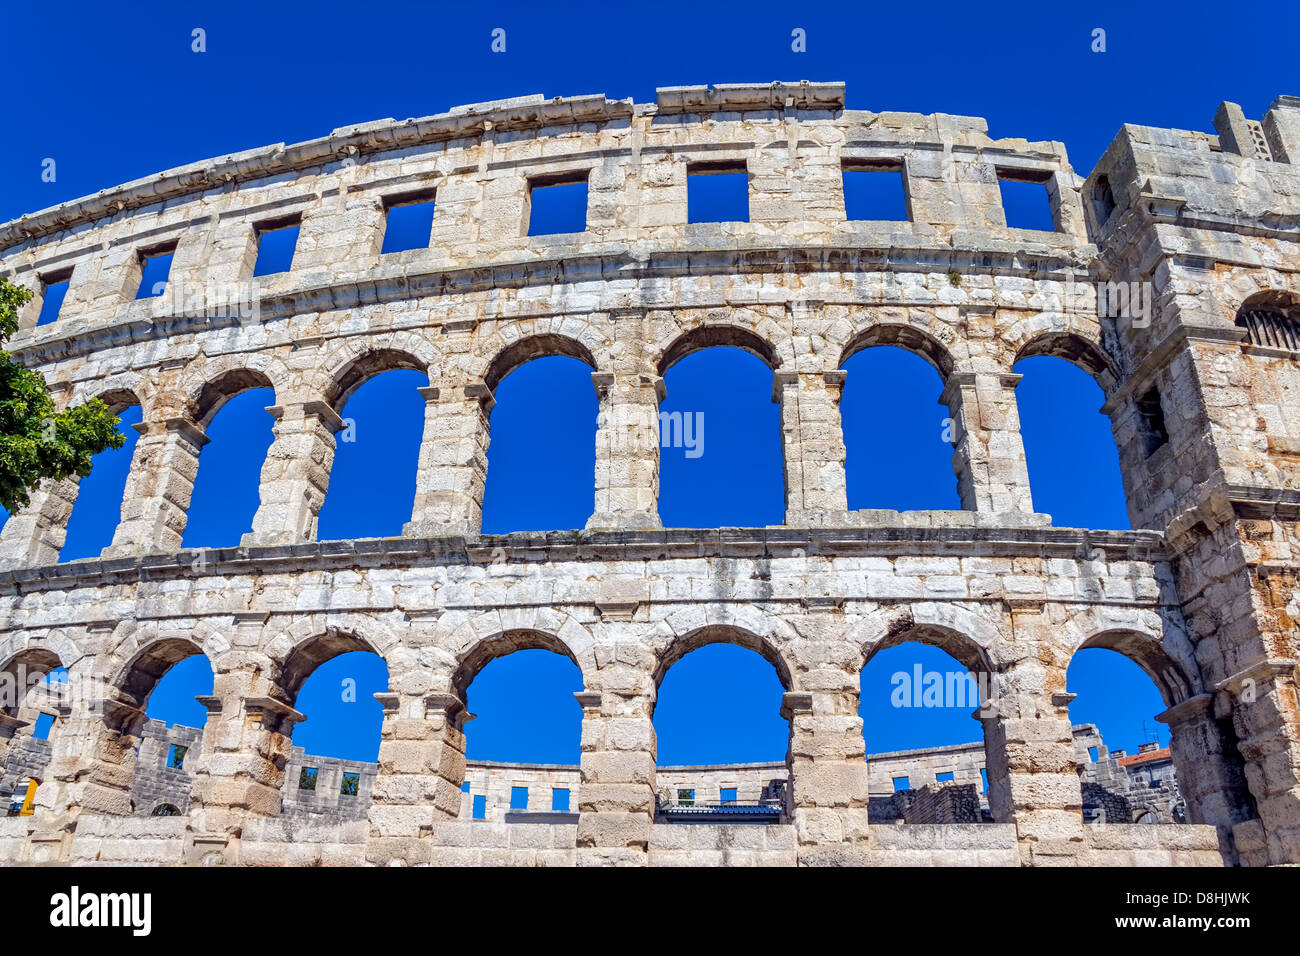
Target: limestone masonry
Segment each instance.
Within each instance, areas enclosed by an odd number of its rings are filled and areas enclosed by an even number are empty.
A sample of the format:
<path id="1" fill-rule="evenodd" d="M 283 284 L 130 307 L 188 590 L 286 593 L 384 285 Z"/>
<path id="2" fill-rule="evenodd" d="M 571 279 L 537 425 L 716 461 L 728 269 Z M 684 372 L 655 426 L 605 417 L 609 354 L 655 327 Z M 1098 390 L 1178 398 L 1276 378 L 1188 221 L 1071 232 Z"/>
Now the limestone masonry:
<path id="1" fill-rule="evenodd" d="M 0 716 L 5 787 L 36 781 L 33 813 L 0 819 L 0 860 L 12 863 L 437 864 L 1258 865 L 1300 863 L 1300 718 L 1296 666 L 1300 587 L 1300 98 L 1280 96 L 1259 122 L 1224 102 L 1211 134 L 1125 125 L 1087 178 L 1075 174 L 1060 143 L 989 138 L 982 119 L 845 110 L 842 84 L 804 83 L 660 89 L 656 103 L 530 96 L 407 121 L 385 120 L 171 170 L 0 225 L 0 273 L 37 292 L 9 349 L 44 375 L 60 405 L 96 396 L 144 415 L 115 537 L 100 559 L 57 562 L 78 483 L 45 483 L 0 532 L 0 678 L 69 669 L 69 693 L 10 695 Z M 772 367 L 784 448 L 785 524 L 764 528 L 663 530 L 657 513 L 661 376 L 686 354 L 711 345 L 740 346 Z M 479 533 L 494 387 L 520 363 L 554 353 L 587 362 L 600 403 L 592 515 L 585 529 L 497 536 Z M 926 358 L 943 376 L 962 511 L 849 511 L 838 400 L 848 357 L 872 345 L 900 345 Z M 1033 508 L 1017 415 L 1015 361 L 1036 354 L 1066 357 L 1101 384 L 1120 456 L 1133 532 L 1061 528 Z M 657 768 L 652 714 L 661 677 L 684 653 L 721 640 L 763 653 L 781 677 L 791 742 L 784 766 Z M 414 510 L 401 538 L 316 542 L 344 402 L 370 376 L 397 367 L 429 374 Z M 525 647 L 567 655 L 583 673 L 580 767 L 466 764 L 465 690 L 487 661 Z M 865 760 L 858 674 L 874 653 L 907 640 L 936 644 L 988 684 L 983 744 Z M 238 549 L 180 550 L 205 430 L 226 399 L 253 387 L 273 387 L 275 427 L 252 529 Z M 298 689 L 320 663 L 353 649 L 381 654 L 391 674 L 377 766 L 313 759 L 292 745 Z M 1108 756 L 1092 728 L 1070 726 L 1065 672 L 1077 649 L 1112 648 L 1139 663 L 1163 694 L 1172 752 Z M 147 722 L 146 698 L 173 663 L 202 652 L 216 675 L 202 731 Z M 842 174 L 859 169 L 896 170 L 906 186 L 907 222 L 848 221 Z M 722 170 L 748 173 L 749 222 L 689 224 L 687 177 Z M 532 190 L 577 181 L 588 188 L 585 232 L 528 236 Z M 418 199 L 436 202 L 430 246 L 381 256 L 387 210 Z M 1042 185 L 1054 231 L 1008 228 L 998 187 L 1006 179 Z M 287 224 L 300 228 L 291 270 L 253 277 L 261 235 Z M 135 300 L 146 258 L 173 253 L 165 294 Z M 58 320 L 37 325 L 46 289 L 69 282 Z M 525 811 L 503 809 L 513 786 L 530 787 Z M 489 819 L 474 820 L 473 795 L 496 795 Z M 32 736 L 40 712 L 55 716 L 47 745 Z M 567 788 L 568 809 L 531 803 Z"/>

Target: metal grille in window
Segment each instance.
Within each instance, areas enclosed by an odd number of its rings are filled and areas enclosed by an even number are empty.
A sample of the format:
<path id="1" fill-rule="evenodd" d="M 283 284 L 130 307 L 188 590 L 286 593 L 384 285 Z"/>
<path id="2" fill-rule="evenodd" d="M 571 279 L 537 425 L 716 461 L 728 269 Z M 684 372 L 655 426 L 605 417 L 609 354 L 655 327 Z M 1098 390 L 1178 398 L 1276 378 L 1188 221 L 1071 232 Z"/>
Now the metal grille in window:
<path id="1" fill-rule="evenodd" d="M 1235 323 L 1246 330 L 1249 342 L 1254 345 L 1271 347 L 1300 352 L 1300 321 L 1275 310 L 1263 309 L 1252 309 L 1241 312 Z"/>

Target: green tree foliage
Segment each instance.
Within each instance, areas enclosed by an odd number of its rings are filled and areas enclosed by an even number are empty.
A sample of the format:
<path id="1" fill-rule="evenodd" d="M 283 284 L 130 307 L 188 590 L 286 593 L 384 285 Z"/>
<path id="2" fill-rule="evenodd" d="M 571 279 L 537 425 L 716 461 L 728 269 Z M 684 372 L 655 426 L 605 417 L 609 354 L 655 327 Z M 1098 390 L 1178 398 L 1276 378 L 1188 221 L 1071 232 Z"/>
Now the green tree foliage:
<path id="1" fill-rule="evenodd" d="M 0 504 L 11 513 L 28 502 L 30 491 L 43 479 L 61 480 L 74 474 L 84 477 L 90 474 L 92 456 L 108 448 L 121 448 L 125 437 L 117 430 L 119 420 L 100 398 L 57 412 L 41 375 L 18 364 L 7 351 L 0 350 Z M 17 331 L 19 311 L 32 297 L 32 292 L 0 277 L 0 344 Z"/>

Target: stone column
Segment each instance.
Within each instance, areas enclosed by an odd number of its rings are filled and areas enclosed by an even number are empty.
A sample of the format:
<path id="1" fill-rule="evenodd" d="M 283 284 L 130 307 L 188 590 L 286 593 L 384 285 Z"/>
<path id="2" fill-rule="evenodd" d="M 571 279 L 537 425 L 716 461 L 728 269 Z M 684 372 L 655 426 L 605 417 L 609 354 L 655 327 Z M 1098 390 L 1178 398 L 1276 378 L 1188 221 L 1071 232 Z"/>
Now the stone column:
<path id="1" fill-rule="evenodd" d="M 654 679 L 649 669 L 612 661 L 598 672 L 596 679 L 601 685 L 575 694 L 583 712 L 578 803 L 579 818 L 577 842 L 579 866 L 646 865 L 655 807 L 656 738 L 653 725 Z"/>
<path id="2" fill-rule="evenodd" d="M 426 399 L 425 425 L 419 458 L 412 520 L 403 527 L 403 534 L 417 536 L 472 536 L 480 533 L 489 441 L 488 417 L 494 403 L 491 391 L 483 381 L 460 387 L 432 386 L 417 389 Z"/>
<path id="3" fill-rule="evenodd" d="M 252 531 L 243 536 L 241 546 L 278 545 L 315 540 L 319 513 L 327 492 L 336 446 L 334 434 L 343 427 L 343 421 L 329 405 L 321 401 L 307 401 L 267 408 L 276 421 L 272 441 L 260 477 L 260 503 L 253 520 Z"/>
<path id="4" fill-rule="evenodd" d="M 594 372 L 592 377 L 600 402 L 596 438 L 595 491 L 594 511 L 586 528 L 599 530 L 652 529 L 661 527 L 658 510 L 660 425 L 659 404 L 664 398 L 663 379 L 648 373 Z"/>
<path id="5" fill-rule="evenodd" d="M 457 819 L 462 803 L 461 785 L 466 774 L 464 725 L 469 716 L 460 697 L 452 693 L 404 694 L 382 692 L 375 695 L 385 709 L 378 763 L 378 773 L 374 780 L 369 815 L 369 835 L 366 848 L 366 862 L 377 865 L 411 865 L 429 863 L 432 855 L 432 835 L 439 821 Z"/>
<path id="6" fill-rule="evenodd" d="M 847 519 L 846 455 L 839 404 L 846 375 L 844 370 L 809 373 L 779 370 L 774 373 L 774 401 L 781 405 L 785 493 L 786 499 L 785 524 L 791 526 L 819 526 L 843 524 Z"/>
<path id="7" fill-rule="evenodd" d="M 1239 755 L 1227 745 L 1215 715 L 1213 694 L 1200 694 L 1177 703 L 1155 718 L 1170 727 L 1171 747 L 1179 790 L 1187 805 L 1187 823 L 1214 825 L 1229 834 L 1233 826 L 1254 816 Z"/>
<path id="8" fill-rule="evenodd" d="M 1247 782 L 1256 804 L 1265 842 L 1249 862 L 1275 865 L 1300 863 L 1300 746 L 1300 717 L 1296 680 L 1296 660 L 1288 658 L 1270 658 L 1257 662 L 1218 684 L 1217 689 L 1228 695 Z"/>
<path id="9" fill-rule="evenodd" d="M 1068 707 L 1074 696 L 1065 691 L 1068 659 L 1056 660 L 1047 651 L 1046 624 L 1037 608 L 1012 610 L 1016 646 L 1023 647 L 1025 655 L 995 675 L 995 697 L 982 703 L 976 715 L 984 725 L 990 811 L 997 823 L 1015 823 L 1022 865 L 1074 865 L 1086 851 L 1081 786 Z"/>
<path id="10" fill-rule="evenodd" d="M 61 549 L 65 543 L 67 526 L 79 489 L 79 479 L 75 476 L 56 482 L 44 481 L 30 493 L 29 502 L 9 517 L 0 533 L 0 568 L 26 567 L 57 563 Z"/>
<path id="11" fill-rule="evenodd" d="M 219 659 L 214 661 L 214 695 L 197 698 L 210 711 L 204 730 L 202 752 L 196 765 L 185 851 L 185 863 L 238 863 L 243 824 L 249 816 L 275 816 L 281 812 L 284 774 L 292 752 L 292 726 L 306 718 L 282 701 L 266 694 L 270 686 L 264 675 L 270 668 L 245 667 L 224 670 Z"/>
<path id="12" fill-rule="evenodd" d="M 1033 516 L 1034 512 L 1014 390 L 1021 377 L 1017 374 L 954 372 L 948 378 L 941 400 L 950 410 L 955 469 L 963 509 L 1009 516 Z"/>
<path id="13" fill-rule="evenodd" d="M 105 558 L 152 553 L 167 553 L 179 551 L 197 473 L 201 448 L 208 442 L 201 426 L 189 418 L 181 416 L 154 422 L 143 422 L 134 426 L 141 435 L 136 444 L 123 499 L 121 518 L 111 544 L 103 553 Z"/>
<path id="14" fill-rule="evenodd" d="M 793 814 L 800 865 L 860 865 L 869 835 L 868 823 L 869 781 L 862 720 L 858 715 L 859 695 L 859 674 L 845 669 L 826 667 L 805 675 L 802 683 L 816 690 L 787 692 L 783 697 L 782 715 L 790 721 L 791 730 L 788 763 L 790 768 Z"/>

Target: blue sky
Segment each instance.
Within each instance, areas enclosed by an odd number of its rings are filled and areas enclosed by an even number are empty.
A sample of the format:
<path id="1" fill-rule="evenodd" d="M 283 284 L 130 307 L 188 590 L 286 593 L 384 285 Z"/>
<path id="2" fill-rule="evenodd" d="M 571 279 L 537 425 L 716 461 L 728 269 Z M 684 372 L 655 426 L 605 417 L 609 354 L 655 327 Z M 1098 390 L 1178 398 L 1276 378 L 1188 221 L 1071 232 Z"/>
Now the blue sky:
<path id="1" fill-rule="evenodd" d="M 986 116 L 991 135 L 1064 141 L 1077 171 L 1086 174 L 1123 122 L 1208 130 L 1218 102 L 1229 98 L 1257 119 L 1278 93 L 1298 93 L 1300 5 L 1270 3 L 1088 4 L 874 6 L 761 4 L 655 6 L 386 3 L 365 7 L 323 0 L 304 9 L 288 4 L 141 2 L 125 10 L 91 3 L 7 4 L 0 11 L 10 87 L 0 158 L 0 221 L 174 166 L 247 148 L 314 138 L 344 124 L 438 113 L 456 105 L 536 92 L 551 96 L 594 92 L 649 101 L 656 86 L 783 79 L 844 80 L 850 108 Z M 668 372 L 665 408 L 705 414 L 706 453 L 697 459 L 664 449 L 660 510 L 669 526 L 765 525 L 781 520 L 781 471 L 770 371 L 751 355 L 718 348 L 691 356 Z M 554 357 L 519 368 L 498 389 L 484 530 L 579 527 L 590 514 L 595 400 L 587 367 Z M 924 362 L 896 349 L 874 349 L 850 359 L 843 403 L 851 507 L 950 508 L 957 504 L 950 449 L 942 442 L 939 376 Z M 1087 375 L 1055 359 L 1029 359 L 1017 394 L 1036 507 L 1064 525 L 1127 528 L 1114 449 L 1097 387 Z M 656 718 L 662 763 L 783 758 L 786 729 L 775 713 L 781 691 L 769 664 L 741 648 L 710 647 L 686 656 L 665 678 Z M 396 534 L 409 517 L 422 407 L 419 372 L 390 372 L 362 386 L 343 413 L 357 422 L 357 442 L 340 446 L 320 524 L 321 538 Z M 471 687 L 470 755 L 483 758 L 577 762 L 577 673 L 569 661 L 530 651 L 491 663 Z M 269 392 L 255 390 L 231 401 L 211 425 L 185 538 L 186 546 L 235 545 L 252 520 L 262 459 L 270 439 Z M 314 753 L 374 758 L 379 712 L 370 695 L 385 684 L 382 662 L 350 654 L 324 666 L 304 688 L 298 704 L 309 717 L 294 739 Z M 889 706 L 890 675 L 916 662 L 937 669 L 956 668 L 941 652 L 907 646 L 877 655 L 863 674 L 863 714 L 871 752 L 978 739 L 969 709 L 900 711 Z M 1161 702 L 1137 667 L 1105 650 L 1079 653 L 1070 673 L 1074 719 L 1099 722 L 1112 745 L 1135 748 Z M 93 555 L 111 539 L 135 432 L 127 428 L 128 447 L 101 456 L 74 512 L 64 559 Z M 211 686 L 205 660 L 178 664 L 150 700 L 151 714 L 187 723 L 202 720 L 193 696 Z M 490 31 L 506 29 L 506 53 L 490 52 Z M 191 52 L 193 28 L 206 30 L 206 53 Z M 1106 53 L 1092 53 L 1092 30 L 1106 29 Z M 356 704 L 340 700 L 345 679 L 357 680 Z M 806 31 L 807 53 L 791 51 L 794 28 Z M 46 159 L 55 160 L 55 181 L 42 181 Z"/>

